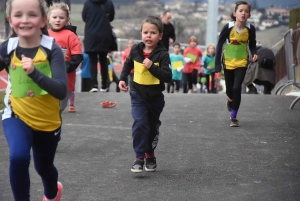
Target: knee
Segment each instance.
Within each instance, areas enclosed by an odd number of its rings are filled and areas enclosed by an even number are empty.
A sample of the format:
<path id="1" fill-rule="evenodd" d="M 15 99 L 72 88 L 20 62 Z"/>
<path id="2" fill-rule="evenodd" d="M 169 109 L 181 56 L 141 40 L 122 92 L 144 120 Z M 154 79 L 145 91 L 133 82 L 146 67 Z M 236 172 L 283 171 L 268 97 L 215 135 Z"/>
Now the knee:
<path id="1" fill-rule="evenodd" d="M 234 87 L 232 90 L 233 93 L 236 94 L 241 94 L 241 92 L 242 88 L 240 87 Z"/>
<path id="2" fill-rule="evenodd" d="M 29 153 L 21 152 L 13 151 L 15 152 L 11 152 L 10 157 L 10 161 L 11 165 L 17 165 L 18 167 L 21 166 L 19 167 L 26 165 L 24 166 L 29 166 L 30 160 L 30 155 Z"/>

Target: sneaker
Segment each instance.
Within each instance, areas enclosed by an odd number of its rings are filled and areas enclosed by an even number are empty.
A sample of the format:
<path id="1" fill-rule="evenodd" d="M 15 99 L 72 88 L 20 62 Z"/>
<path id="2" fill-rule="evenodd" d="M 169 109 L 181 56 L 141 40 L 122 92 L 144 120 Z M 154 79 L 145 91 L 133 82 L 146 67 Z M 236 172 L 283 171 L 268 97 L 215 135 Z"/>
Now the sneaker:
<path id="1" fill-rule="evenodd" d="M 63 187 L 61 183 L 59 182 L 58 181 L 57 186 L 58 190 L 57 195 L 55 199 L 55 201 L 60 201 L 63 189 Z M 44 196 L 42 201 L 46 201 L 47 200 L 46 196 Z"/>
<path id="2" fill-rule="evenodd" d="M 76 110 L 75 106 L 71 106 L 73 105 L 69 106 L 68 112 L 71 113 L 75 113 L 76 111 Z"/>
<path id="3" fill-rule="evenodd" d="M 193 85 L 193 90 L 192 88 L 193 92 L 197 92 L 198 90 L 197 86 L 195 85 Z"/>
<path id="4" fill-rule="evenodd" d="M 230 113 L 231 111 L 231 104 L 233 103 L 227 100 L 227 108 Z"/>
<path id="5" fill-rule="evenodd" d="M 108 92 L 108 88 L 102 89 L 104 88 L 100 88 L 100 92 Z"/>
<path id="6" fill-rule="evenodd" d="M 197 89 L 199 89 L 200 91 L 201 87 L 201 86 L 198 82 L 196 85 Z"/>
<path id="7" fill-rule="evenodd" d="M 93 87 L 89 92 L 98 92 L 98 88 Z"/>
<path id="8" fill-rule="evenodd" d="M 230 125 L 230 127 L 239 127 L 239 121 L 235 118 L 231 118 Z"/>
<path id="9" fill-rule="evenodd" d="M 131 172 L 137 173 L 141 173 L 143 171 L 144 161 L 142 160 L 135 160 L 131 168 Z"/>
<path id="10" fill-rule="evenodd" d="M 190 88 L 187 93 L 190 94 L 192 94 L 192 90 Z"/>
<path id="11" fill-rule="evenodd" d="M 152 172 L 156 171 L 157 164 L 156 163 L 156 157 L 151 157 L 153 158 L 146 158 L 145 170 L 148 172 Z"/>

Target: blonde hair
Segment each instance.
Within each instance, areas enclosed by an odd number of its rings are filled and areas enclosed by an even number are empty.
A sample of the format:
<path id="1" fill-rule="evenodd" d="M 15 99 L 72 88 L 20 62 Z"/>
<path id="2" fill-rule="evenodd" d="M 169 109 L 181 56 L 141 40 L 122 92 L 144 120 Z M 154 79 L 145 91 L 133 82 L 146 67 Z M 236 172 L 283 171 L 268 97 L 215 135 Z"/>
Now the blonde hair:
<path id="1" fill-rule="evenodd" d="M 69 25 L 71 23 L 70 20 L 70 11 L 69 7 L 66 3 L 60 2 L 62 3 L 56 3 L 52 4 L 49 8 L 48 14 L 48 18 L 50 18 L 51 11 L 53 10 L 60 9 L 65 12 L 68 20 Z"/>
<path id="2" fill-rule="evenodd" d="M 45 0 L 35 0 L 39 2 L 39 5 L 42 16 L 42 18 L 47 17 L 47 5 Z M 12 4 L 14 0 L 7 0 L 6 5 L 6 16 L 10 17 L 11 16 Z M 46 25 L 42 28 L 41 29 L 42 34 L 48 35 L 48 33 L 47 24 L 44 24 Z M 11 29 L 11 33 L 9 34 L 9 38 L 12 37 L 18 36 L 17 35 L 13 29 Z"/>
<path id="3" fill-rule="evenodd" d="M 188 44 L 190 44 L 190 42 L 196 42 L 198 44 L 197 38 L 195 36 L 191 36 L 188 41 Z"/>
<path id="4" fill-rule="evenodd" d="M 213 47 L 216 51 L 216 48 L 214 44 L 210 44 L 206 47 L 206 51 L 208 54 L 208 51 L 209 47 Z"/>

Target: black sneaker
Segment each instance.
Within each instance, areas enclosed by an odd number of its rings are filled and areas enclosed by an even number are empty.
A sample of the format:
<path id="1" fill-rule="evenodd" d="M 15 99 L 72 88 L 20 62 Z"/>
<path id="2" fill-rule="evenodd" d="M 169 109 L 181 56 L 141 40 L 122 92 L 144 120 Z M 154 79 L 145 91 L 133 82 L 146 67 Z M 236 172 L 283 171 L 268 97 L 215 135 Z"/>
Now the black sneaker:
<path id="1" fill-rule="evenodd" d="M 231 118 L 230 125 L 230 127 L 239 127 L 239 121 L 235 118 Z"/>
<path id="2" fill-rule="evenodd" d="M 137 173 L 141 173 L 143 171 L 144 161 L 142 160 L 135 160 L 132 166 L 131 171 L 132 172 Z"/>
<path id="3" fill-rule="evenodd" d="M 232 102 L 228 101 L 227 102 L 227 108 L 229 112 L 231 112 L 231 108 Z"/>
<path id="4" fill-rule="evenodd" d="M 156 161 L 156 157 L 151 157 L 153 158 L 146 158 L 145 170 L 148 172 L 152 172 L 156 171 L 156 166 L 157 168 Z"/>

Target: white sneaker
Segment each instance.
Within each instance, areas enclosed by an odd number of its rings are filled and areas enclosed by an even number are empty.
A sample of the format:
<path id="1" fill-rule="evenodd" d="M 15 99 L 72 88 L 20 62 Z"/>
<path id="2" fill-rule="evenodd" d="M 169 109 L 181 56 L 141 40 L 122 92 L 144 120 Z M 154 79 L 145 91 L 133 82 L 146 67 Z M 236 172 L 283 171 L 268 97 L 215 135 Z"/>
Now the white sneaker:
<path id="1" fill-rule="evenodd" d="M 93 88 L 88 92 L 98 92 L 98 88 Z"/>
<path id="2" fill-rule="evenodd" d="M 107 92 L 108 88 L 104 89 L 100 88 L 100 92 Z"/>
<path id="3" fill-rule="evenodd" d="M 198 90 L 196 86 L 197 85 L 193 85 L 193 92 L 197 92 Z"/>
<path id="4" fill-rule="evenodd" d="M 197 89 L 201 89 L 201 86 L 198 82 L 196 85 Z"/>
<path id="5" fill-rule="evenodd" d="M 188 94 L 192 94 L 192 90 L 190 88 L 188 91 Z"/>

